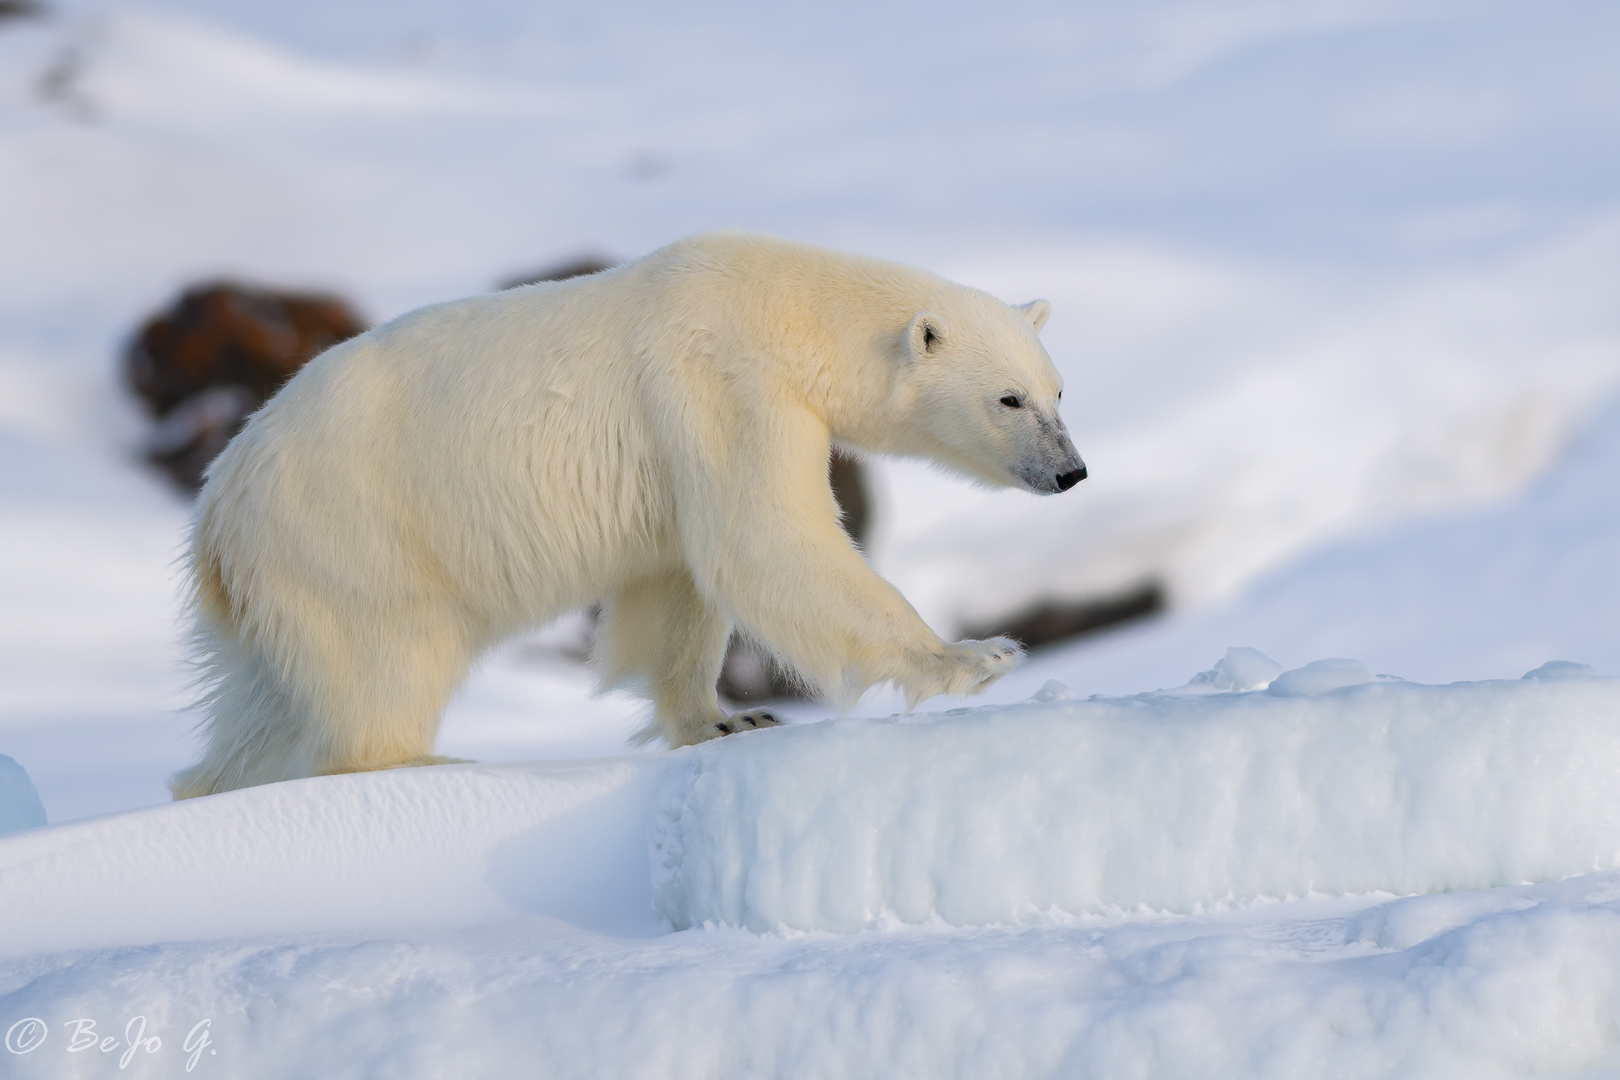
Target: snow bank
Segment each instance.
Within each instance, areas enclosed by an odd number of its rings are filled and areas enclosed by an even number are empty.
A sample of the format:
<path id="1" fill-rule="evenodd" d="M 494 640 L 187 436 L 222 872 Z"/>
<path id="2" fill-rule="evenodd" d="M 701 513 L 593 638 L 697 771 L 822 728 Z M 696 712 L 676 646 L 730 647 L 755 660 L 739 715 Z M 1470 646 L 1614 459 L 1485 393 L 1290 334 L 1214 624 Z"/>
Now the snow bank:
<path id="1" fill-rule="evenodd" d="M 688 751 L 571 764 L 437 767 L 297 781 L 0 837 L 0 1030 L 31 1020 L 37 1047 L 3 1059 L 17 1078 L 112 1074 L 136 1019 L 162 1042 L 137 1051 L 149 1073 L 217 1076 L 572 1077 L 1294 1077 L 1314 1074 L 1486 1079 L 1620 1064 L 1620 732 L 1620 682 L 1555 662 L 1516 681 L 1428 686 L 1377 677 L 1352 661 L 1319 662 L 1285 673 L 1252 650 L 1237 650 L 1178 692 L 1079 700 L 1054 684 L 1028 703 L 890 720 L 841 720 L 738 735 Z M 96 1067 L 67 1048 L 81 1019 L 117 1044 Z M 790 927 L 866 933 L 748 933 Z"/>
<path id="2" fill-rule="evenodd" d="M 1620 680 L 1596 678 L 1577 665 L 1550 665 L 1519 681 L 1426 686 L 1373 676 L 1352 661 L 1320 662 L 1282 674 L 1251 650 L 1238 650 L 1183 691 L 1079 700 L 1054 684 L 1025 704 L 876 720 L 843 719 L 741 735 L 685 751 L 595 761 L 519 766 L 448 766 L 295 781 L 0 837 L 0 955 L 275 934 L 468 927 L 533 915 L 595 932 L 637 936 L 715 922 L 750 929 L 852 931 L 901 923 L 971 927 L 1137 911 L 1189 913 L 1260 898 L 1487 889 L 1620 866 Z"/>
<path id="3" fill-rule="evenodd" d="M 185 1076 L 185 1038 L 208 1019 L 210 1043 L 191 1076 L 254 1080 L 298 1077 L 493 1080 L 529 1075 L 554 1080 L 888 1080 L 892 1078 L 1166 1080 L 1420 1077 L 1424 1080 L 1494 1080 L 1607 1066 L 1620 1065 L 1620 877 L 1600 873 L 1557 885 L 1358 903 L 1309 901 L 1203 916 L 990 929 L 908 929 L 883 934 L 762 936 L 717 929 L 626 941 L 515 928 L 473 936 L 359 937 L 170 945 L 39 958 L 0 971 L 0 1025 L 35 1016 L 50 1025 L 43 1046 L 7 1061 L 15 1080 L 116 1076 L 127 1021 L 141 1015 L 164 1045 L 139 1057 L 130 1075 Z M 118 1043 L 97 1068 L 66 1052 L 73 1019 L 89 1017 Z"/>
<path id="4" fill-rule="evenodd" d="M 535 914 L 587 929 L 633 935 L 655 931 L 646 863 L 645 824 L 662 758 L 651 757 L 570 764 L 495 767 L 449 766 L 291 781 L 0 838 L 0 955 L 262 935 L 475 925 Z"/>
<path id="5" fill-rule="evenodd" d="M 1522 680 L 1429 687 L 1371 675 L 1352 661 L 1321 662 L 1280 674 L 1258 654 L 1238 650 L 1179 692 L 1080 700 L 1053 685 L 1026 703 L 873 721 L 847 719 L 740 735 L 675 753 L 528 766 L 447 766 L 297 780 L 0 838 L 0 955 L 278 934 L 487 925 L 533 914 L 598 933 L 643 936 L 667 925 L 844 931 L 905 923 L 969 926 L 1011 925 L 1052 915 L 1197 911 L 1246 900 L 1349 894 L 1422 894 L 1544 881 L 1620 865 L 1620 682 L 1568 665 L 1548 665 Z M 1269 690 L 1209 690 L 1259 684 Z"/>
<path id="6" fill-rule="evenodd" d="M 849 931 L 895 923 L 1014 924 L 1046 913 L 1191 912 L 1228 901 L 1384 891 L 1413 894 L 1551 880 L 1620 863 L 1620 680 L 1577 677 L 1431 686 L 1374 678 L 1355 662 L 1331 661 L 1280 675 L 1265 692 L 1040 701 L 909 718 L 834 721 L 705 744 L 666 776 L 653 829 L 658 911 L 678 928 L 714 922 L 763 931 L 785 928 Z"/>

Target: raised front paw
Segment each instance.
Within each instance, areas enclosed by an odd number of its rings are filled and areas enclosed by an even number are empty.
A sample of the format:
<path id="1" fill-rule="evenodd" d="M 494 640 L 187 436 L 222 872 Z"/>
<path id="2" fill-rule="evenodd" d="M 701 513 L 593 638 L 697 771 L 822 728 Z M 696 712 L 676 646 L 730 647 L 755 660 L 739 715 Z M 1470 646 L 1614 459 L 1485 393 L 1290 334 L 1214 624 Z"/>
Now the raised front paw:
<path id="1" fill-rule="evenodd" d="M 729 717 L 711 724 L 704 734 L 704 738 L 712 738 L 754 729 L 778 726 L 782 723 L 773 713 L 764 709 L 751 709 L 733 714 Z"/>
<path id="2" fill-rule="evenodd" d="M 1021 664 L 1025 657 L 1024 649 L 1019 643 L 1003 636 L 990 639 L 962 641 L 949 646 L 953 670 L 948 677 L 947 692 L 955 694 L 975 693 L 986 689 L 989 685 Z"/>

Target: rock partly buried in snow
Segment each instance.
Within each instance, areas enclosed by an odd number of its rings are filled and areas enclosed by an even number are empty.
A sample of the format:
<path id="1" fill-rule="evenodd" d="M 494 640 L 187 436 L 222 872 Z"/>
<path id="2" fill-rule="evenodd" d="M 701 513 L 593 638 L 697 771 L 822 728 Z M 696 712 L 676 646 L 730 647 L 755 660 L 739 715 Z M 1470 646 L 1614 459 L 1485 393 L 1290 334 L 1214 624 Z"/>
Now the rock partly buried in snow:
<path id="1" fill-rule="evenodd" d="M 1081 599 L 1043 598 L 1015 612 L 1006 613 L 1002 617 L 969 624 L 958 628 L 963 637 L 975 639 L 1007 636 L 1033 650 L 1069 641 L 1161 613 L 1167 608 L 1169 599 L 1163 582 L 1150 579 L 1120 590 Z"/>
<path id="2" fill-rule="evenodd" d="M 0 755 L 0 833 L 38 827 L 46 824 L 46 815 L 37 791 L 23 766 L 9 756 Z"/>
<path id="3" fill-rule="evenodd" d="M 678 928 L 717 922 L 766 932 L 785 928 L 847 932 L 893 923 L 1010 924 L 1054 913 L 1096 914 L 1146 909 L 1181 912 L 1256 898 L 1379 892 L 1412 894 L 1543 881 L 1620 864 L 1620 680 L 1504 681 L 1433 686 L 1372 679 L 1341 664 L 1298 669 L 1305 696 L 1247 693 L 1055 700 L 890 720 L 842 720 L 741 736 L 700 747 L 666 775 L 653 828 L 654 890 L 660 913 Z"/>
<path id="4" fill-rule="evenodd" d="M 35 19 L 42 18 L 48 13 L 45 5 L 34 0 L 0 0 L 0 23 L 13 19 Z"/>
<path id="5" fill-rule="evenodd" d="M 158 421 L 149 441 L 146 455 L 189 491 L 200 487 L 203 471 L 247 419 L 308 360 L 333 345 L 365 331 L 366 325 L 343 299 L 332 295 L 279 291 L 235 282 L 215 282 L 187 288 L 170 308 L 147 319 L 124 355 L 127 383 Z"/>
<path id="6" fill-rule="evenodd" d="M 1523 678 L 1529 680 L 1555 680 L 1593 677 L 1596 673 L 1590 665 L 1557 660 L 1548 662 L 1525 674 Z"/>

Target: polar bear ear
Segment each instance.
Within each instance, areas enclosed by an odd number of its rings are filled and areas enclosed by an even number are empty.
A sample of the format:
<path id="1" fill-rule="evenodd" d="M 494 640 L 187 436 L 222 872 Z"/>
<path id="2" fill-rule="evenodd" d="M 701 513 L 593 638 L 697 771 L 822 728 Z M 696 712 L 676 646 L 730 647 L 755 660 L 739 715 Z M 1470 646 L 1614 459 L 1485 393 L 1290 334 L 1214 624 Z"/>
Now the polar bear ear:
<path id="1" fill-rule="evenodd" d="M 1039 333 L 1047 319 L 1051 309 L 1049 302 L 1044 299 L 1037 299 L 1018 306 L 1019 310 L 1031 324 L 1035 331 Z"/>
<path id="2" fill-rule="evenodd" d="M 920 356 L 937 354 L 946 339 L 946 330 L 944 322 L 932 312 L 922 311 L 915 315 L 908 326 L 907 335 L 913 355 Z"/>

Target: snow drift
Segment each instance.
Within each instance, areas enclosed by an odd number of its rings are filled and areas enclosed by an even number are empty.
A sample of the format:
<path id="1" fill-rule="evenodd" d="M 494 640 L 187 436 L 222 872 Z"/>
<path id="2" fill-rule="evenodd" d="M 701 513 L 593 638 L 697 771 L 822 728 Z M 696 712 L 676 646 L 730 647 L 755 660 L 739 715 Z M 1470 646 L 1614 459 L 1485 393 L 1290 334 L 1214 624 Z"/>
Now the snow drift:
<path id="1" fill-rule="evenodd" d="M 67 1048 L 82 1018 L 116 1044 L 93 1075 L 112 1075 L 131 1024 L 162 1041 L 137 1050 L 148 1071 L 180 1074 L 199 1045 L 198 1075 L 554 1077 L 1300 1077 L 1331 1061 L 1337 1076 L 1483 1078 L 1620 1065 L 1620 821 L 1620 681 L 1550 663 L 1523 680 L 1429 686 L 1382 678 L 1342 659 L 1282 672 L 1253 651 L 1237 651 L 1178 691 L 1080 700 L 1053 685 L 1027 703 L 886 720 L 842 720 L 749 733 L 670 754 L 548 765 L 458 765 L 295 781 L 0 837 L 0 1020 L 39 1044 L 5 1059 L 12 1076 L 46 1078 L 97 1067 Z"/>
<path id="2" fill-rule="evenodd" d="M 1415 894 L 1548 880 L 1618 865 L 1620 847 L 1620 681 L 1577 677 L 1431 686 L 1373 678 L 1358 665 L 1339 661 L 1283 674 L 1264 692 L 1039 701 L 914 718 L 834 721 L 702 746 L 670 771 L 652 828 L 658 910 L 677 928 L 715 921 L 761 931 L 785 928 L 849 931 L 891 923 L 1013 924 L 1046 913 L 1101 913 L 1139 909 L 1186 912 L 1229 901 L 1382 891 Z"/>
<path id="3" fill-rule="evenodd" d="M 223 939 L 245 936 L 475 925 L 535 914 L 591 930 L 635 935 L 661 929 L 652 914 L 645 856 L 645 822 L 661 761 L 652 758 L 506 767 L 450 766 L 292 781 L 5 836 L 0 843 L 0 956 L 89 947 Z"/>
<path id="4" fill-rule="evenodd" d="M 1352 662 L 1321 663 L 1278 676 L 1267 690 L 1208 692 L 1257 673 L 1253 657 L 1234 656 L 1184 691 L 1076 701 L 1054 685 L 1027 703 L 883 720 L 838 720 L 729 737 L 691 750 L 594 762 L 520 766 L 451 766 L 300 780 L 0 838 L 0 953 L 341 930 L 474 926 L 533 914 L 598 933 L 637 936 L 675 929 L 716 922 L 756 930 L 854 931 L 898 922 L 983 926 L 1141 910 L 1188 913 L 1253 899 L 1372 893 L 1418 894 L 1546 881 L 1620 864 L 1620 682 L 1554 664 L 1523 680 L 1433 687 L 1374 677 Z"/>

